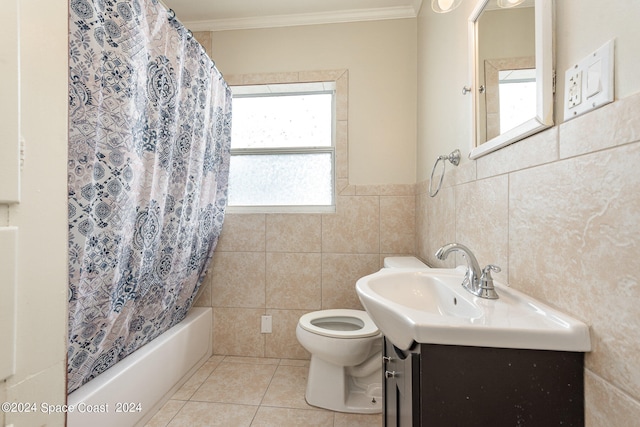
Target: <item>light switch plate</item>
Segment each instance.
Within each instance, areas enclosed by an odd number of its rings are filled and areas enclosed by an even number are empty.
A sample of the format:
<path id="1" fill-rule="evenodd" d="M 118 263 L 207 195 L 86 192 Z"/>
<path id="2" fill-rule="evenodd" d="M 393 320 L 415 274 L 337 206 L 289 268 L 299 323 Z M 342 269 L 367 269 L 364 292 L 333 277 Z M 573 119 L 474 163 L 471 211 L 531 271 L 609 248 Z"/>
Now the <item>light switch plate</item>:
<path id="1" fill-rule="evenodd" d="M 566 121 L 609 103 L 614 100 L 614 41 L 610 40 L 597 50 L 574 65 L 565 72 L 564 120 Z"/>
<path id="2" fill-rule="evenodd" d="M 15 373 L 16 318 L 16 295 L 17 273 L 17 261 L 18 227 L 0 227 L 0 345 L 0 381 L 9 377 Z"/>

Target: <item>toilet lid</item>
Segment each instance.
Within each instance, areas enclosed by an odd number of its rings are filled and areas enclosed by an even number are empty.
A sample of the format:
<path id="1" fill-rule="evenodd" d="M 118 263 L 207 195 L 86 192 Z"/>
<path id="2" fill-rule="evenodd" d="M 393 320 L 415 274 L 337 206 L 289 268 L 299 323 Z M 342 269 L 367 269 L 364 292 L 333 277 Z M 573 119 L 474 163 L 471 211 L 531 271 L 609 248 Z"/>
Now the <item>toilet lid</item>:
<path id="1" fill-rule="evenodd" d="M 360 338 L 372 336 L 379 334 L 379 330 L 366 312 L 361 310 L 338 309 L 332 310 L 324 310 L 308 313 L 300 317 L 299 323 L 302 328 L 310 332 L 320 335 L 337 338 Z"/>

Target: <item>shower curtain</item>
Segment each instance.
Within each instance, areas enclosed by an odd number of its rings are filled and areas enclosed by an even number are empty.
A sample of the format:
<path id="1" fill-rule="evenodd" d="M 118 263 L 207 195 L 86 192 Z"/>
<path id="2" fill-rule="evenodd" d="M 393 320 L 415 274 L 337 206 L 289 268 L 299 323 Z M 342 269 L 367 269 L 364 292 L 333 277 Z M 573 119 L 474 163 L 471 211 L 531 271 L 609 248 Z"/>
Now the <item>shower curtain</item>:
<path id="1" fill-rule="evenodd" d="M 68 162 L 69 222 L 69 310 L 68 389 L 70 393 L 183 319 L 192 304 L 209 263 L 221 229 L 226 209 L 231 119 L 231 93 L 218 70 L 199 44 L 173 15 L 155 0 L 69 0 L 69 139 Z"/>

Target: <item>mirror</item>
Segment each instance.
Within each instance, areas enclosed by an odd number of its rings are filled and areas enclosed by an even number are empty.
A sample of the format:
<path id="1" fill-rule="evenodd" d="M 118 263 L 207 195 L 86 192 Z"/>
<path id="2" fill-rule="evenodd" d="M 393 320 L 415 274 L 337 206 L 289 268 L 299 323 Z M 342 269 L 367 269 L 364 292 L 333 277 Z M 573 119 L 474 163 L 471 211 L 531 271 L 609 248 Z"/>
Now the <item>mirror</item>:
<path id="1" fill-rule="evenodd" d="M 554 69 L 552 0 L 479 0 L 469 20 L 470 69 L 473 116 L 473 143 L 469 158 L 475 159 L 547 128 L 553 125 L 553 77 Z"/>

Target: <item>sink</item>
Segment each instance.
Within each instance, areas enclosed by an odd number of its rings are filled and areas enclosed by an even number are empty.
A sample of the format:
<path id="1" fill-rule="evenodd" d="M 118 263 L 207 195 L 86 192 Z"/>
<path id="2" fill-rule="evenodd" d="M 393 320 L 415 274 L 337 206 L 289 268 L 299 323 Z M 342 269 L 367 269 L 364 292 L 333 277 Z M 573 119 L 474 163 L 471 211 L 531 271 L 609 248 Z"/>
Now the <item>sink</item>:
<path id="1" fill-rule="evenodd" d="M 460 267 L 455 269 L 383 269 L 378 272 L 359 279 L 356 284 L 356 291 L 364 307 L 383 334 L 397 347 L 403 350 L 409 349 L 414 342 L 435 344 L 565 351 L 585 352 L 592 349 L 587 325 L 522 293 L 498 282 L 494 283 L 500 299 L 492 300 L 475 297 L 461 286 L 466 268 Z"/>
<path id="2" fill-rule="evenodd" d="M 375 294 L 395 304 L 415 310 L 421 311 L 439 317 L 459 317 L 465 319 L 479 318 L 482 314 L 482 310 L 462 295 L 465 289 L 448 285 L 449 277 L 440 275 L 426 275 L 419 271 L 409 274 L 402 275 L 402 284 L 396 278 L 390 279 L 388 275 L 375 277 L 368 281 L 368 285 Z M 451 280 L 457 281 L 457 276 Z M 391 287 L 389 280 L 393 280 Z"/>

